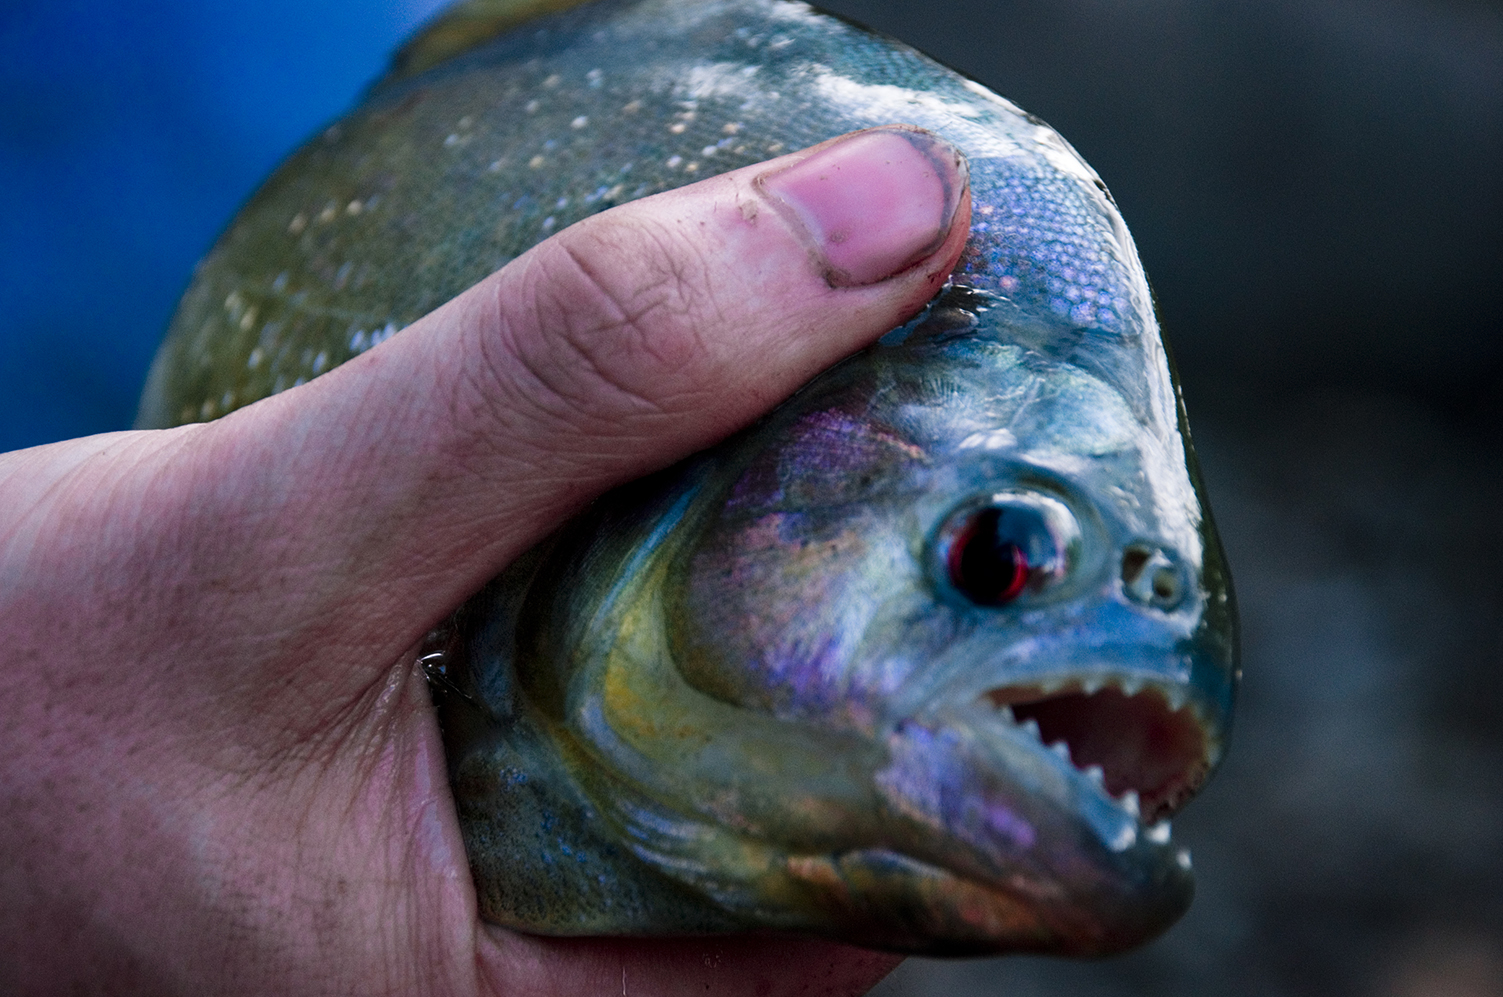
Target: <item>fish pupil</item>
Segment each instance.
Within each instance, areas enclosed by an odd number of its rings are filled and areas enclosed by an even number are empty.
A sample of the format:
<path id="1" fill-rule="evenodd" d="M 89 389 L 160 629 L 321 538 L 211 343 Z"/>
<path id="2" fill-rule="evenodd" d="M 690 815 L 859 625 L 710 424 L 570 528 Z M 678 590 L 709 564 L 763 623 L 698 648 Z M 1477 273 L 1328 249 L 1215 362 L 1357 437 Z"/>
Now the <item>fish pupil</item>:
<path id="1" fill-rule="evenodd" d="M 981 605 L 997 606 L 1010 602 L 1020 594 L 1028 583 L 1031 573 L 1028 557 L 1016 534 L 1018 525 L 1005 509 L 995 507 L 982 510 L 974 515 L 955 539 L 949 553 L 949 571 L 952 584 L 971 601 Z"/>

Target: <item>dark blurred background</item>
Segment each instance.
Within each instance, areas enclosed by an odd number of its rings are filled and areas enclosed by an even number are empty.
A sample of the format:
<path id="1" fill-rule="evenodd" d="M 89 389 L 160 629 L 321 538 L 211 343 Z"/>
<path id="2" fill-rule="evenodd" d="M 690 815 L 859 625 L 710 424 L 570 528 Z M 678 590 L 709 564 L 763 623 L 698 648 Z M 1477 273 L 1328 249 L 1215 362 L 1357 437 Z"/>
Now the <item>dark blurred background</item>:
<path id="1" fill-rule="evenodd" d="M 952 3 L 840 0 L 831 9 L 902 38 L 981 80 L 1057 126 L 1104 176 L 1133 228 L 1182 367 L 1188 406 L 1244 610 L 1246 680 L 1233 749 L 1220 775 L 1175 825 L 1196 856 L 1201 893 L 1187 919 L 1156 944 L 1131 956 L 1086 965 L 1028 958 L 947 963 L 912 960 L 878 991 L 884 995 L 1373 995 L 1377 997 L 1503 997 L 1503 130 L 1503 5 L 1496 0 L 972 0 Z M 299 141 L 350 104 L 400 38 L 439 6 L 438 0 L 262 0 L 250 5 L 190 0 L 0 0 L 0 451 L 129 425 L 146 365 L 197 258 L 256 184 Z"/>

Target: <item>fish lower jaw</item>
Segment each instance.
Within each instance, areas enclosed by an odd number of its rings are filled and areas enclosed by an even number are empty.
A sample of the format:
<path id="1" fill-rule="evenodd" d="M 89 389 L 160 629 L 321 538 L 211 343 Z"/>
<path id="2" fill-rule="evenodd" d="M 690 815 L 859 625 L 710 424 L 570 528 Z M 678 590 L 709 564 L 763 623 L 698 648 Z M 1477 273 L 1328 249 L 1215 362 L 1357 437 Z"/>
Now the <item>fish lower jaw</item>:
<path id="1" fill-rule="evenodd" d="M 922 858 L 876 846 L 833 854 L 789 855 L 783 864 L 791 891 L 811 888 L 821 894 L 817 907 L 841 928 L 823 933 L 839 941 L 859 936 L 861 946 L 931 956 L 970 956 L 1025 952 L 1078 957 L 1101 957 L 1136 947 L 1160 933 L 1182 915 L 1192 894 L 1188 869 L 1182 862 L 1174 871 L 1157 879 L 1149 892 L 1120 896 L 1104 910 L 1093 908 L 1055 882 L 1028 882 L 1024 876 L 977 877 Z"/>
<path id="2" fill-rule="evenodd" d="M 1140 678 L 1097 676 L 995 687 L 982 694 L 981 702 L 992 707 L 1001 723 L 1031 740 L 1063 770 L 1136 821 L 1150 842 L 1167 843 L 1170 831 L 1167 818 L 1194 794 L 1213 765 L 1214 737 L 1183 688 Z"/>

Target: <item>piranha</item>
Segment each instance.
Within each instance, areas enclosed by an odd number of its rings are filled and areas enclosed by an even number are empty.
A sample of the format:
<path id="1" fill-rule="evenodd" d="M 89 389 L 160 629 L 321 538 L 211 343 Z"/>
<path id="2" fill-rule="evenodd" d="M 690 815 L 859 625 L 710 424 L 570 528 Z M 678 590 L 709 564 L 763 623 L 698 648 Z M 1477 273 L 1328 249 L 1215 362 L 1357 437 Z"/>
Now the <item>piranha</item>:
<path id="1" fill-rule="evenodd" d="M 1190 865 L 1167 820 L 1200 786 L 1224 752 L 1237 673 L 1236 621 L 1230 579 L 1201 487 L 1178 390 L 1134 244 L 1105 185 L 1057 133 L 1003 98 L 899 43 L 787 0 L 469 0 L 415 37 L 356 109 L 294 155 L 250 202 L 199 267 L 152 370 L 140 413 L 143 427 L 206 420 L 298 384 L 377 344 L 555 231 L 593 212 L 862 128 L 906 123 L 936 132 L 968 157 L 974 204 L 969 242 L 946 290 L 917 317 L 817 379 L 759 424 L 676 467 L 612 493 L 513 565 L 434 634 L 424 660 L 433 681 L 458 813 L 483 916 L 536 933 L 638 935 L 795 931 L 905 952 L 1103 954 L 1149 940 L 1183 914 L 1193 893 Z"/>

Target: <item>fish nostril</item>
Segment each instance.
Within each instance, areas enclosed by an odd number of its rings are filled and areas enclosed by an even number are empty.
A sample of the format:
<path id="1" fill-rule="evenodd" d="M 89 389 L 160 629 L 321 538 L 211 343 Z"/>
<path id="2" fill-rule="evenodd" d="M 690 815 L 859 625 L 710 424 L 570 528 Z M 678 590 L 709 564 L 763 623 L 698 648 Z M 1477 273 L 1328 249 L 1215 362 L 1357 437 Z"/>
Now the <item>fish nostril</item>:
<path id="1" fill-rule="evenodd" d="M 1181 570 L 1176 560 L 1162 549 L 1138 544 L 1127 546 L 1123 553 L 1121 574 L 1124 594 L 1132 601 L 1166 611 L 1174 610 L 1184 599 L 1185 585 Z"/>

